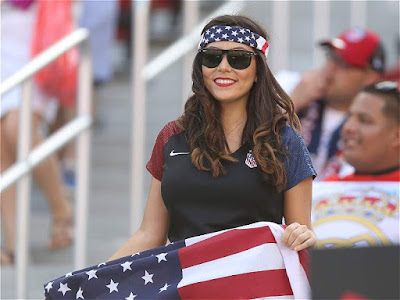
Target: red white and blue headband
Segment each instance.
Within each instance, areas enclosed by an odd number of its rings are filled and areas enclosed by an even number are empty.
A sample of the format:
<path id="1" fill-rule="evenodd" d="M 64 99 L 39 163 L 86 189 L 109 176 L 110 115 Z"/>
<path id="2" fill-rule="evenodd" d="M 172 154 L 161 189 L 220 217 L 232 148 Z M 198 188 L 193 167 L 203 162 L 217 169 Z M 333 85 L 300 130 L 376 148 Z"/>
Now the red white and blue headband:
<path id="1" fill-rule="evenodd" d="M 198 49 L 204 48 L 208 44 L 213 42 L 224 41 L 228 41 L 246 44 L 251 47 L 259 50 L 267 57 L 269 49 L 269 44 L 267 40 L 263 37 L 255 33 L 248 29 L 238 26 L 214 26 L 208 29 L 202 34 Z"/>

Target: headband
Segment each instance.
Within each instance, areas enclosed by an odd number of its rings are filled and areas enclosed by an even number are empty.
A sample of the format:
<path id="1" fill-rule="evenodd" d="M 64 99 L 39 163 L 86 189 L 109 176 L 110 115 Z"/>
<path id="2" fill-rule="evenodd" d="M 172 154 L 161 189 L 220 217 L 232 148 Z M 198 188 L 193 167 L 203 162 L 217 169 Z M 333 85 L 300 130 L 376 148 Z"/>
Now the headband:
<path id="1" fill-rule="evenodd" d="M 214 26 L 208 29 L 202 34 L 198 49 L 204 48 L 208 44 L 213 42 L 224 41 L 228 41 L 246 44 L 251 47 L 259 50 L 267 57 L 269 49 L 269 44 L 267 40 L 263 37 L 253 32 L 248 29 L 238 26 Z"/>

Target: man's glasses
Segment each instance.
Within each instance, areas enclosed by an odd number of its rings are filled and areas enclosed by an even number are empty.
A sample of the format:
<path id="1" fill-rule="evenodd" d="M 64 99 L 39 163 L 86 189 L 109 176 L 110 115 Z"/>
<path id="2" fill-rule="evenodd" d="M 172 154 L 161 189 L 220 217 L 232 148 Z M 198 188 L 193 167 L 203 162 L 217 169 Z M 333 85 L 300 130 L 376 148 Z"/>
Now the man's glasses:
<path id="1" fill-rule="evenodd" d="M 384 81 L 374 84 L 374 88 L 379 91 L 386 92 L 395 92 L 399 93 L 400 91 L 398 82 L 390 81 Z"/>
<path id="2" fill-rule="evenodd" d="M 399 100 L 400 100 L 400 94 L 399 83 L 394 81 L 383 81 L 372 84 L 364 88 L 363 91 L 371 93 L 376 93 L 376 92 L 394 96 L 395 97 Z"/>
<path id="3" fill-rule="evenodd" d="M 202 59 L 202 65 L 208 68 L 214 68 L 218 66 L 221 62 L 224 56 L 226 54 L 229 65 L 233 68 L 238 70 L 242 70 L 248 68 L 251 63 L 251 57 L 257 55 L 257 53 L 249 51 L 241 50 L 227 50 L 204 48 L 206 49 L 200 49 L 198 53 L 201 53 Z"/>

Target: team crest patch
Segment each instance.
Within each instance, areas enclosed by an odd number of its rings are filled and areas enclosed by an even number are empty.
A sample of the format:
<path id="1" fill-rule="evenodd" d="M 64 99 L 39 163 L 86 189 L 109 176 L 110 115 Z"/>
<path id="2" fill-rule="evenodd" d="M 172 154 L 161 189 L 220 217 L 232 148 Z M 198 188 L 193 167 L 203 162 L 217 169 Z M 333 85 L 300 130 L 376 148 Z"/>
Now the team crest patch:
<path id="1" fill-rule="evenodd" d="M 255 159 L 253 155 L 252 154 L 252 150 L 248 150 L 250 151 L 248 152 L 246 158 L 245 163 L 249 168 L 253 168 L 257 167 L 257 164 Z"/>

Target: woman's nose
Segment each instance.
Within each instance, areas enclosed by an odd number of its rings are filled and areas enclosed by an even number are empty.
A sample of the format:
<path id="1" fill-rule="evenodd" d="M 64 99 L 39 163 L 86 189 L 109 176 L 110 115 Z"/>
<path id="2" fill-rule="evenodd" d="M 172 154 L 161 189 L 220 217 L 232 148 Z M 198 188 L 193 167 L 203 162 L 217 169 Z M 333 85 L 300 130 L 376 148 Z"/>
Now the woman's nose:
<path id="1" fill-rule="evenodd" d="M 231 70 L 231 67 L 228 61 L 227 56 L 225 53 L 222 57 L 221 63 L 219 64 L 218 68 L 221 72 L 221 70 L 228 71 L 226 70 Z"/>

